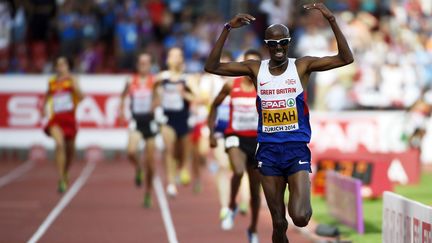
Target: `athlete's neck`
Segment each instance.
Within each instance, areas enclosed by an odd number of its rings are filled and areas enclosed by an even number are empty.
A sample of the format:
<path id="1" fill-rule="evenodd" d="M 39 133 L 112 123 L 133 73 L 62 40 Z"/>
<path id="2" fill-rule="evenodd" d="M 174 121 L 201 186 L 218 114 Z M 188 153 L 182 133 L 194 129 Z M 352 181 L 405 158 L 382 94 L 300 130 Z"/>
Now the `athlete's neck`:
<path id="1" fill-rule="evenodd" d="M 145 74 L 138 74 L 140 81 L 143 82 L 148 78 L 148 74 L 147 73 Z"/>
<path id="2" fill-rule="evenodd" d="M 269 62 L 269 69 L 275 69 L 284 67 L 285 64 L 288 63 L 288 59 L 285 60 L 280 62 L 279 61 L 271 60 Z"/>

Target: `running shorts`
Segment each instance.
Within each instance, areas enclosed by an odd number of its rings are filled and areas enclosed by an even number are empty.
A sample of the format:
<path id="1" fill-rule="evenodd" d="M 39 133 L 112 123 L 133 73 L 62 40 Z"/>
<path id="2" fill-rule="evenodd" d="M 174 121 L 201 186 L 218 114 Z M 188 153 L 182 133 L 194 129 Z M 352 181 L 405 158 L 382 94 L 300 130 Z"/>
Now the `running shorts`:
<path id="1" fill-rule="evenodd" d="M 57 114 L 51 118 L 48 122 L 48 123 L 44 129 L 44 131 L 49 137 L 50 135 L 49 129 L 53 126 L 56 125 L 60 127 L 62 129 L 64 138 L 67 139 L 74 139 L 76 136 L 78 130 L 78 126 L 75 117 L 75 115 L 71 113 L 59 113 L 61 114 Z"/>
<path id="2" fill-rule="evenodd" d="M 257 142 L 256 137 L 250 137 L 234 135 L 227 135 L 225 138 L 225 148 L 227 152 L 230 148 L 238 147 L 236 148 L 238 148 L 247 155 L 247 165 L 250 166 L 257 167 L 257 164 L 255 159 L 255 155 L 257 144 Z"/>
<path id="3" fill-rule="evenodd" d="M 144 139 L 155 137 L 159 130 L 158 125 L 154 120 L 152 115 L 144 115 L 142 116 L 134 116 L 134 118 L 129 125 L 130 129 L 139 131 L 142 135 Z"/>
<path id="4" fill-rule="evenodd" d="M 256 158 L 258 162 L 258 168 L 261 174 L 265 176 L 282 176 L 286 178 L 295 173 L 299 171 L 304 170 L 311 172 L 311 153 L 306 143 L 300 142 L 287 142 L 285 143 L 259 143 L 257 147 Z"/>

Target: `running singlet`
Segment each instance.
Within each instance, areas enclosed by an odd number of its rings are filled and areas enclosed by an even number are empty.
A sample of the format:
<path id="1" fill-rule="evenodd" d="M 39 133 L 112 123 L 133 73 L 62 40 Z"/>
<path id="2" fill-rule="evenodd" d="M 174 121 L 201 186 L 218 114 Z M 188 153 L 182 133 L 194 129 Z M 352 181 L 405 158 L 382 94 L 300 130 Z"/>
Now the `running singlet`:
<path id="1" fill-rule="evenodd" d="M 162 100 L 162 106 L 165 115 L 168 119 L 166 124 L 174 129 L 176 133 L 177 137 L 182 137 L 189 132 L 189 126 L 188 121 L 190 113 L 190 105 L 188 101 L 184 99 L 181 92 L 189 92 L 185 79 L 181 79 L 177 81 L 173 82 L 168 79 L 163 79 L 162 82 L 163 91 Z"/>
<path id="2" fill-rule="evenodd" d="M 242 90 L 241 85 L 243 78 L 238 78 L 233 81 L 233 85 L 232 89 L 230 93 L 231 100 L 230 101 L 230 117 L 227 129 L 225 131 L 225 135 L 236 135 L 250 137 L 256 137 L 257 133 L 258 115 L 256 109 L 256 92 L 254 88 L 250 91 L 246 91 Z"/>
<path id="3" fill-rule="evenodd" d="M 289 58 L 288 66 L 283 74 L 276 76 L 272 75 L 269 71 L 269 60 L 262 61 L 259 70 L 257 80 L 257 108 L 259 116 L 258 133 L 258 142 L 263 143 L 267 142 L 274 143 L 297 142 L 303 142 L 310 143 L 311 131 L 309 120 L 309 111 L 305 101 L 305 97 L 301 82 L 296 69 L 295 59 Z"/>
<path id="4" fill-rule="evenodd" d="M 48 87 L 48 91 L 50 95 L 49 105 L 51 116 L 55 116 L 58 114 L 62 114 L 69 113 L 74 115 L 75 110 L 77 102 L 76 96 L 74 92 L 73 85 L 73 80 L 70 78 L 57 79 L 57 77 L 54 77 L 49 80 Z"/>
<path id="5" fill-rule="evenodd" d="M 129 93 L 131 100 L 131 108 L 132 114 L 134 118 L 140 115 L 148 115 L 152 113 L 152 91 L 154 81 L 153 76 L 149 75 L 147 79 L 144 83 L 140 82 L 140 79 L 138 75 L 134 75 L 131 83 L 129 89 Z"/>
<path id="6" fill-rule="evenodd" d="M 188 103 L 183 97 L 180 92 L 181 92 L 181 89 L 186 89 L 186 82 L 182 79 L 178 81 L 173 82 L 165 78 L 162 82 L 163 89 L 162 104 L 164 111 L 169 112 L 184 112 L 189 109 L 188 104 Z"/>

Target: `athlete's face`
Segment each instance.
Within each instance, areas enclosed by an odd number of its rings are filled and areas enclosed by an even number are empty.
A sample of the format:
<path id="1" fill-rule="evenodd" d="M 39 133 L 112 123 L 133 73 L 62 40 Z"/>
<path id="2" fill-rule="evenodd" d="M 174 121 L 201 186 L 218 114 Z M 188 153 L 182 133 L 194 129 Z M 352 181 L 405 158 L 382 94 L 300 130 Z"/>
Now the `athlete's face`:
<path id="1" fill-rule="evenodd" d="M 150 55 L 146 54 L 141 54 L 138 59 L 137 68 L 139 74 L 145 75 L 149 73 L 151 68 L 151 59 Z"/>
<path id="2" fill-rule="evenodd" d="M 269 51 L 270 58 L 275 61 L 282 62 L 286 60 L 287 58 L 288 49 L 291 38 L 290 37 L 288 30 L 283 28 L 271 28 L 271 27 L 265 31 L 265 39 L 266 45 Z"/>
<path id="3" fill-rule="evenodd" d="M 69 66 L 67 61 L 66 58 L 62 57 L 61 57 L 57 59 L 56 66 L 56 70 L 59 75 L 64 75 L 68 74 L 69 70 Z"/>
<path id="4" fill-rule="evenodd" d="M 172 48 L 168 53 L 167 60 L 167 64 L 169 68 L 171 68 L 178 69 L 183 67 L 184 63 L 183 51 L 181 49 L 177 48 Z"/>

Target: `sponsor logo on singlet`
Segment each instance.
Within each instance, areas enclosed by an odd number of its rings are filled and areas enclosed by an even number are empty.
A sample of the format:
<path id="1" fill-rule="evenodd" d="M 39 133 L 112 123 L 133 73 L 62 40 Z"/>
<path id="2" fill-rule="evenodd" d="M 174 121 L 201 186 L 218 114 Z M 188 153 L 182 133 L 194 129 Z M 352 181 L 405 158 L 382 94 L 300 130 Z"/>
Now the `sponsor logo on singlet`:
<path id="1" fill-rule="evenodd" d="M 289 131 L 298 129 L 298 116 L 295 99 L 291 98 L 285 100 L 266 100 L 261 102 L 262 112 L 262 116 L 263 132 L 270 133 L 274 132 Z"/>

